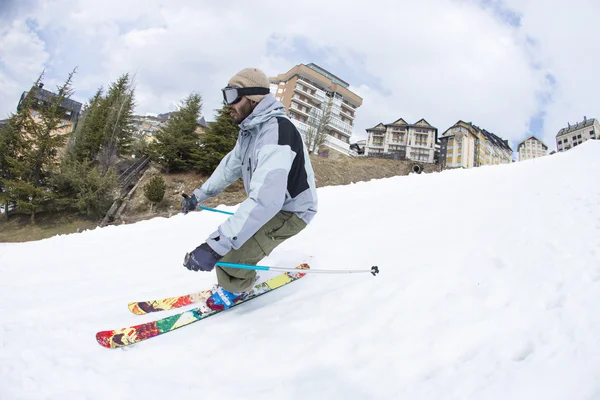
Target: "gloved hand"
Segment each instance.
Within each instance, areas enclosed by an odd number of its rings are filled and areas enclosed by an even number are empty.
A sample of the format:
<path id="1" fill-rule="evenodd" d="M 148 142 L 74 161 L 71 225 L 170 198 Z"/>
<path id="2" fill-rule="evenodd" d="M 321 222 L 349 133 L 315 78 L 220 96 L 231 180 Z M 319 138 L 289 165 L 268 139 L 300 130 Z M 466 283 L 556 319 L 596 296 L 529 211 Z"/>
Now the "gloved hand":
<path id="1" fill-rule="evenodd" d="M 205 242 L 204 242 L 190 253 L 186 254 L 184 262 L 184 266 L 189 270 L 194 271 L 210 271 L 214 269 L 215 265 L 222 257 L 217 253 Z"/>
<path id="2" fill-rule="evenodd" d="M 182 197 L 185 199 L 182 202 L 182 213 L 186 214 L 190 211 L 194 211 L 198 205 L 198 200 L 194 194 L 190 195 L 192 196 L 182 193 Z"/>

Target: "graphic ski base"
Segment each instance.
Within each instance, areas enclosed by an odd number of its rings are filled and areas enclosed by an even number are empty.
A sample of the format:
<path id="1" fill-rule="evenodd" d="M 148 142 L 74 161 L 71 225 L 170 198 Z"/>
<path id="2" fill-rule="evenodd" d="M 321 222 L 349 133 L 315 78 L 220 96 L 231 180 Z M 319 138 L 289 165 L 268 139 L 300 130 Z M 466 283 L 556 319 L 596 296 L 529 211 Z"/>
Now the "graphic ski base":
<path id="1" fill-rule="evenodd" d="M 211 290 L 205 290 L 185 295 L 155 300 L 133 302 L 129 303 L 128 307 L 131 312 L 137 315 L 144 315 L 150 313 L 174 309 L 184 307 L 192 304 L 201 302 L 206 300 L 211 294 Z"/>
<path id="2" fill-rule="evenodd" d="M 203 312 L 207 307 L 198 307 L 169 317 L 125 328 L 113 330 L 101 331 L 96 334 L 96 340 L 102 346 L 108 348 L 118 348 L 134 344 L 150 338 L 155 337 L 201 320 L 223 311 L 215 311 Z M 251 293 L 244 299 L 234 304 L 232 308 L 290 283 L 303 277 L 307 274 L 300 272 L 301 270 L 310 268 L 308 264 L 302 264 L 295 268 L 300 270 L 299 272 L 286 272 L 254 287 Z"/>

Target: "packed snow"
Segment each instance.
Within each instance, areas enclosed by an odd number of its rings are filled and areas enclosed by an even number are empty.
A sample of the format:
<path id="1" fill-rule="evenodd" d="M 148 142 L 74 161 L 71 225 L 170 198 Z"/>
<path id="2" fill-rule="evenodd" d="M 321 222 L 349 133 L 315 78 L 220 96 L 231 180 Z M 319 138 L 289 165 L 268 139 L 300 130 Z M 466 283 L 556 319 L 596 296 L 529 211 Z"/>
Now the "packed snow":
<path id="1" fill-rule="evenodd" d="M 216 280 L 214 272 L 190 272 L 182 266 L 184 254 L 201 243 L 228 215 L 206 211 L 153 219 L 129 225 L 111 226 L 30 243 L 0 244 L 0 399 L 407 399 L 600 399 L 600 141 L 589 141 L 567 152 L 513 164 L 403 176 L 318 189 L 319 211 L 313 223 L 266 258 L 260 264 L 292 268 L 305 261 L 314 269 L 368 269 L 377 264 L 381 274 L 308 274 L 299 281 L 229 311 L 124 349 L 105 349 L 94 340 L 96 331 L 125 327 L 157 318 L 157 314 L 136 317 L 126 309 L 129 301 L 174 296 L 210 287 Z M 179 312 L 175 310 L 159 313 L 161 317 Z M 221 210 L 234 211 L 236 207 L 220 206 Z"/>

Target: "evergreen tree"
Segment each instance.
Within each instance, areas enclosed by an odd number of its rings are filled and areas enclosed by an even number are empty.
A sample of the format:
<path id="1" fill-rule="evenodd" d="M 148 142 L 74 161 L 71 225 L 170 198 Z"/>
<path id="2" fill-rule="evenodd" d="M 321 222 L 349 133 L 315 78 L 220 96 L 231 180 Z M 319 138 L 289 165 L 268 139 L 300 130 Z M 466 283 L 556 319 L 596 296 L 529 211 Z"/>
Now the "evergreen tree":
<path id="1" fill-rule="evenodd" d="M 149 182 L 144 186 L 144 194 L 147 199 L 153 204 L 158 204 L 163 200 L 166 188 L 165 182 L 162 175 L 158 174 L 153 176 Z M 152 205 L 151 207 L 151 213 L 152 211 Z"/>
<path id="2" fill-rule="evenodd" d="M 118 184 L 118 179 L 112 168 L 103 174 L 90 160 L 79 161 L 73 157 L 65 157 L 62 162 L 59 168 L 53 176 L 51 180 L 52 187 L 56 194 L 54 205 L 55 209 L 62 210 L 70 210 L 79 212 L 89 217 L 99 217 L 103 215 L 108 211 L 114 200 L 114 193 Z"/>
<path id="3" fill-rule="evenodd" d="M 171 118 L 167 122 L 165 127 L 160 129 L 155 136 L 156 141 L 149 145 L 148 151 L 152 160 L 160 164 L 165 168 L 167 173 L 173 171 L 193 169 L 196 165 L 200 157 L 199 136 L 196 129 L 202 106 L 202 100 L 200 94 L 192 93 L 183 101 L 179 110 L 171 114 Z"/>
<path id="4" fill-rule="evenodd" d="M 12 115 L 4 126 L 0 127 L 0 206 L 4 206 L 5 214 L 5 218 L 8 219 L 9 213 L 9 205 L 16 204 L 16 199 L 11 191 L 7 186 L 7 182 L 16 179 L 14 165 L 18 165 L 19 159 L 19 150 L 22 145 L 21 138 L 21 131 L 19 128 L 19 121 L 16 115 Z"/>
<path id="5" fill-rule="evenodd" d="M 17 157 L 7 159 L 8 167 L 7 173 L 11 178 L 4 180 L 6 198 L 15 199 L 20 210 L 30 213 L 32 223 L 35 223 L 35 213 L 45 205 L 52 201 L 53 194 L 48 188 L 48 181 L 52 170 L 56 165 L 58 157 L 58 149 L 62 147 L 66 140 L 66 134 L 59 131 L 66 111 L 61 107 L 65 100 L 70 98 L 73 92 L 71 85 L 74 70 L 63 85 L 59 87 L 56 95 L 48 96 L 40 87 L 41 75 L 21 103 L 18 111 L 13 120 L 13 129 L 20 134 L 19 146 L 16 150 Z"/>
<path id="6" fill-rule="evenodd" d="M 108 112 L 107 104 L 104 100 L 103 95 L 103 88 L 99 88 L 95 94 L 83 108 L 78 124 L 70 139 L 68 149 L 68 153 L 72 155 L 77 161 L 94 160 L 99 152 L 103 141 L 104 130 Z"/>
<path id="7" fill-rule="evenodd" d="M 199 171 L 209 174 L 213 172 L 221 161 L 235 146 L 239 131 L 238 125 L 234 122 L 225 106 L 217 111 L 217 117 L 215 122 L 211 124 L 208 130 L 201 138 L 201 156 L 199 162 L 195 165 Z"/>
<path id="8" fill-rule="evenodd" d="M 105 171 L 117 160 L 119 155 L 130 154 L 134 130 L 132 124 L 132 119 L 135 105 L 134 100 L 134 90 L 130 81 L 129 74 L 124 74 L 114 83 L 110 86 L 105 101 L 107 109 L 106 122 L 104 126 L 104 131 L 102 147 L 99 156 L 99 160 Z"/>
<path id="9" fill-rule="evenodd" d="M 134 130 L 132 123 L 132 118 L 135 106 L 134 99 L 134 90 L 128 74 L 124 74 L 115 82 L 110 85 L 105 96 L 103 92 L 103 88 L 99 88 L 84 109 L 77 128 L 74 133 L 69 148 L 71 154 L 79 161 L 94 160 L 99 162 L 103 173 L 117 160 L 119 155 L 130 154 Z"/>

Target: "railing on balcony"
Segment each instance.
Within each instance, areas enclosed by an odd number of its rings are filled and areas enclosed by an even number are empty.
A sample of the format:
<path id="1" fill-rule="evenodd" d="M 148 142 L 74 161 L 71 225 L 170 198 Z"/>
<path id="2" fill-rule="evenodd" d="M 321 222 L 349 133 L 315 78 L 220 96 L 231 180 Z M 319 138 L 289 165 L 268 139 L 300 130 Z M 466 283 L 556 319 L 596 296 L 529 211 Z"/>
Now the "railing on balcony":
<path id="1" fill-rule="evenodd" d="M 298 77 L 298 82 L 300 82 L 306 86 L 315 90 L 319 90 L 320 89 L 316 86 L 309 80 L 303 77 L 299 76 Z"/>
<path id="2" fill-rule="evenodd" d="M 352 119 L 353 121 L 354 117 L 352 114 L 351 114 L 347 112 L 342 108 L 341 111 L 341 115 L 346 116 L 346 117 Z"/>
<path id="3" fill-rule="evenodd" d="M 324 145 L 329 147 L 349 156 L 353 157 L 358 156 L 358 153 L 351 149 L 349 144 L 341 140 L 330 135 L 327 135 L 325 140 Z M 304 140 L 306 140 L 306 136 L 310 128 L 309 124 L 293 119 L 291 120 L 298 129 Z"/>
<path id="4" fill-rule="evenodd" d="M 357 108 L 353 105 L 344 100 L 343 102 L 342 100 L 342 105 L 348 108 L 353 111 Z"/>
<path id="5" fill-rule="evenodd" d="M 336 119 L 335 117 L 330 119 L 328 126 L 329 126 L 349 136 L 352 134 L 352 126 L 349 124 L 343 122 L 337 118 Z"/>
<path id="6" fill-rule="evenodd" d="M 325 96 L 320 94 L 317 90 L 314 94 L 310 92 L 312 91 L 305 90 L 300 86 L 302 86 L 301 82 L 299 85 L 298 83 L 294 89 L 297 93 L 300 93 L 310 98 L 319 103 L 321 103 L 325 101 Z"/>
<path id="7" fill-rule="evenodd" d="M 305 111 L 301 109 L 293 102 L 292 102 L 290 106 L 290 110 L 296 112 L 300 113 L 308 117 L 310 111 Z"/>
<path id="8" fill-rule="evenodd" d="M 301 99 L 299 95 L 296 94 L 291 98 L 295 101 L 310 108 L 315 107 L 319 108 L 318 107 L 318 106 L 313 105 L 308 102 Z"/>
<path id="9" fill-rule="evenodd" d="M 350 149 L 349 144 L 341 140 L 329 135 L 326 136 L 325 145 L 326 145 L 343 153 L 346 154 L 350 155 L 351 150 Z"/>

